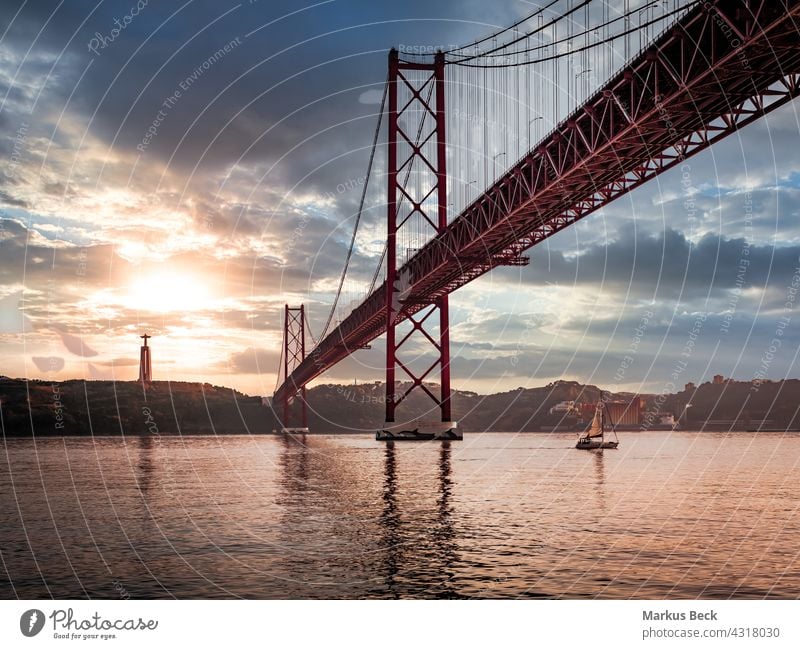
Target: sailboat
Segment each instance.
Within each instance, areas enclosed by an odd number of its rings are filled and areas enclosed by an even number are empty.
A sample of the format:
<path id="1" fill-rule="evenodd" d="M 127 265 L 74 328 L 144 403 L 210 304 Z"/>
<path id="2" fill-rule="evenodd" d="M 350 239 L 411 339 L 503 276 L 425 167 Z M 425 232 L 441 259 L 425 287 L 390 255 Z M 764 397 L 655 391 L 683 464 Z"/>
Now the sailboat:
<path id="1" fill-rule="evenodd" d="M 597 406 L 594 417 L 590 426 L 583 436 L 579 438 L 575 448 L 588 450 L 597 449 L 616 449 L 619 443 L 614 428 L 613 422 L 611 422 L 611 431 L 614 435 L 615 441 L 605 440 L 605 406 L 601 401 Z"/>

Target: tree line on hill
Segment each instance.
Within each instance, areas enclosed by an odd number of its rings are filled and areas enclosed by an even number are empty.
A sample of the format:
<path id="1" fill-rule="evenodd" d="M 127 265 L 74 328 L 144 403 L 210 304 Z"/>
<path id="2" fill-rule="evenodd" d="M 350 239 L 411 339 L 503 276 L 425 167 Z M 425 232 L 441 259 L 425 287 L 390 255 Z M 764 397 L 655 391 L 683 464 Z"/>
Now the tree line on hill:
<path id="1" fill-rule="evenodd" d="M 59 435 L 259 434 L 281 429 L 279 406 L 273 409 L 267 400 L 208 383 L 156 382 L 145 392 L 139 382 L 83 381 L 48 382 L 0 377 L 0 421 L 4 436 Z M 800 429 L 800 380 L 791 379 L 782 381 L 704 383 L 673 394 L 641 394 L 643 430 L 649 427 L 646 422 L 661 414 L 673 414 L 685 430 Z M 586 423 L 573 420 L 562 411 L 551 412 L 554 406 L 565 401 L 594 404 L 603 399 L 630 401 L 636 394 L 612 393 L 573 381 L 557 381 L 542 387 L 515 390 L 489 395 L 457 390 L 452 393 L 452 414 L 465 431 L 531 431 L 569 429 Z M 355 385 L 322 384 L 308 389 L 308 423 L 312 433 L 373 432 L 383 425 L 385 397 L 382 382 Z M 433 401 L 417 389 L 398 408 L 398 420 L 437 419 Z"/>

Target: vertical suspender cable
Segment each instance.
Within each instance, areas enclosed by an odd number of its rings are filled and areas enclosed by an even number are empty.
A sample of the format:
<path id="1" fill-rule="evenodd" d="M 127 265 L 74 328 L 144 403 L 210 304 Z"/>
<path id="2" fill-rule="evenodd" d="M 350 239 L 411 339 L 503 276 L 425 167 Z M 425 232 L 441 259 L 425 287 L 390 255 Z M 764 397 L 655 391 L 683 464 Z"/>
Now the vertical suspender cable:
<path id="1" fill-rule="evenodd" d="M 388 78 L 384 85 L 383 96 L 379 113 L 368 164 L 367 172 L 351 239 L 350 245 L 340 279 L 336 295 L 325 325 L 319 338 L 320 340 L 324 338 L 334 317 L 337 306 L 355 245 L 358 228 L 363 211 L 366 196 L 368 189 L 371 172 L 373 164 L 385 106 L 389 83 Z"/>

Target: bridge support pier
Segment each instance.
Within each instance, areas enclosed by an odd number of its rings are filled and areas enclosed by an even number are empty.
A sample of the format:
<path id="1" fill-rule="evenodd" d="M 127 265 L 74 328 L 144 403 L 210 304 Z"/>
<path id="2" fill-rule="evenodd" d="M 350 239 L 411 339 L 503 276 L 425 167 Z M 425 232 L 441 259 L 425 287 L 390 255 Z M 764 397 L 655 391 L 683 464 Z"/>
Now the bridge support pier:
<path id="1" fill-rule="evenodd" d="M 305 358 L 305 330 L 306 320 L 304 306 L 296 307 L 290 307 L 286 303 L 284 313 L 283 355 L 284 361 L 284 376 L 288 379 L 293 371 Z M 306 389 L 305 384 L 299 388 L 284 391 L 282 400 L 281 432 L 297 432 L 301 433 L 308 432 Z M 299 419 L 295 411 L 299 408 Z M 299 399 L 299 406 L 294 405 Z"/>
<path id="2" fill-rule="evenodd" d="M 412 295 L 410 288 L 416 282 L 405 265 L 408 255 L 444 231 L 447 225 L 447 186 L 445 120 L 444 55 L 438 52 L 433 63 L 401 61 L 397 50 L 392 49 L 389 56 L 388 121 L 388 195 L 387 199 L 386 386 L 385 423 L 377 439 L 462 439 L 461 431 L 452 419 L 451 405 L 449 330 L 449 303 L 447 293 L 437 296 Z M 422 420 L 397 423 L 396 408 L 415 390 L 426 394 L 434 405 L 429 414 Z M 398 367 L 411 385 L 401 390 L 395 374 Z M 410 359 L 401 354 L 413 337 L 415 344 L 414 354 Z M 438 368 L 439 395 L 434 394 L 430 381 Z M 431 355 L 419 351 L 420 345 L 432 351 Z"/>

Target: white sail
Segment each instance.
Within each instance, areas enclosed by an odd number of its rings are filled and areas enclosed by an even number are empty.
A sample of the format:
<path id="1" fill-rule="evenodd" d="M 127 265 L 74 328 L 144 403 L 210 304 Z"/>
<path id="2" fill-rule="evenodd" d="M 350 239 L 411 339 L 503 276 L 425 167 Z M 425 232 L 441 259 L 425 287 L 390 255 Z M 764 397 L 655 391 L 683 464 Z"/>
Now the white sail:
<path id="1" fill-rule="evenodd" d="M 590 427 L 586 434 L 587 438 L 599 437 L 603 436 L 603 423 L 602 406 L 598 406 L 595 412 L 595 414 Z"/>

